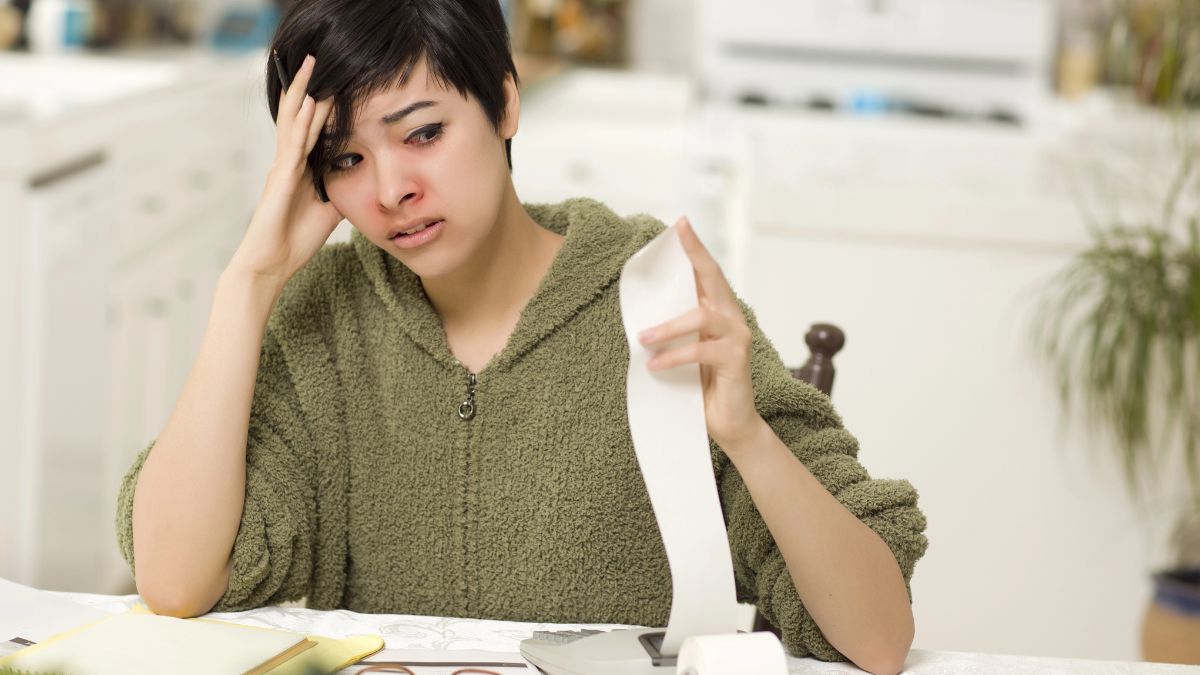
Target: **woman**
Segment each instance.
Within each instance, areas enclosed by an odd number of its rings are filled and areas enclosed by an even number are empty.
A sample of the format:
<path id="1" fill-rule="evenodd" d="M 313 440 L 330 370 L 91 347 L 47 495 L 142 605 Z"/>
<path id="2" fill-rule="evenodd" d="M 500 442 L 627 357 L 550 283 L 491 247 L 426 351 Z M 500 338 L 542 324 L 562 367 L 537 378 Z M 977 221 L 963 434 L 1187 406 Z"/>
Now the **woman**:
<path id="1" fill-rule="evenodd" d="M 120 498 L 119 539 L 143 598 L 155 611 L 184 617 L 308 597 L 308 607 L 519 620 L 663 625 L 669 612 L 671 582 L 662 545 L 632 448 L 624 401 L 627 354 L 615 283 L 626 260 L 664 227 L 647 216 L 622 219 L 594 200 L 523 206 L 511 181 L 511 140 L 518 130 L 520 99 L 503 19 L 495 0 L 368 3 L 352 0 L 305 0 L 290 8 L 275 37 L 281 75 L 268 65 L 268 95 L 278 129 L 276 158 L 244 239 L 221 278 L 198 359 L 166 428 L 127 475 Z M 680 335 L 700 334 L 694 346 L 660 352 L 652 369 L 700 363 L 708 428 L 741 600 L 755 602 L 793 654 L 850 660 L 872 672 L 898 672 L 914 634 L 906 581 L 926 545 L 915 492 L 906 482 L 871 480 L 854 458 L 858 447 L 823 396 L 792 378 L 685 221 L 680 234 L 697 273 L 699 307 L 640 337 L 654 349 Z M 343 216 L 356 227 L 351 243 L 321 247 Z"/>

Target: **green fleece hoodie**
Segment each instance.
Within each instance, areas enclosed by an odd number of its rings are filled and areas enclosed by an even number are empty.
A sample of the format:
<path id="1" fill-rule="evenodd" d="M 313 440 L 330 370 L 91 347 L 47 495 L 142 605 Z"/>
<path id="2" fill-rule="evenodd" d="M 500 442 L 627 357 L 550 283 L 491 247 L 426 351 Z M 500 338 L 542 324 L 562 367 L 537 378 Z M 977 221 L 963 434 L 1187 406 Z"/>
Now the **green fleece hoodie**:
<path id="1" fill-rule="evenodd" d="M 351 242 L 326 246 L 290 281 L 272 313 L 264 339 L 250 418 L 245 502 L 229 584 L 215 611 L 239 610 L 307 597 L 309 608 L 535 621 L 664 625 L 670 612 L 671 580 L 663 546 L 632 446 L 626 408 L 628 348 L 621 320 L 617 282 L 626 260 L 665 228 L 648 215 L 622 219 L 598 202 L 579 198 L 554 205 L 526 205 L 533 220 L 567 238 L 504 348 L 476 377 L 473 418 L 462 419 L 459 408 L 468 398 L 468 372 L 453 356 L 419 279 L 398 261 L 355 232 Z M 873 480 L 856 460 L 857 446 L 823 394 L 792 378 L 746 308 L 753 334 L 752 377 L 760 414 L 826 488 L 888 543 L 907 580 L 927 544 L 915 490 L 905 481 Z M 714 444 L 712 460 L 729 534 L 739 599 L 755 603 L 795 654 L 840 660 L 800 602 L 784 561 L 734 467 Z M 118 504 L 118 540 L 132 570 L 131 496 L 150 444 L 125 477 Z"/>

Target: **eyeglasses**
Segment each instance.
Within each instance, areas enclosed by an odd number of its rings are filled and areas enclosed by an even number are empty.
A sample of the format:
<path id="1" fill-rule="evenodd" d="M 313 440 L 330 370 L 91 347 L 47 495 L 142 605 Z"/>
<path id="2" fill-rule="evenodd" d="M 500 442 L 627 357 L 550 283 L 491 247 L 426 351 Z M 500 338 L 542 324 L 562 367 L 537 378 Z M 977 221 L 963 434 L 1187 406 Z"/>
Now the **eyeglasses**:
<path id="1" fill-rule="evenodd" d="M 396 673 L 402 675 L 418 675 L 404 664 L 397 662 L 393 663 L 389 662 L 375 663 L 364 669 L 357 671 L 357 675 L 364 673 Z M 463 668 L 452 672 L 451 675 L 502 675 L 494 671 L 476 668 Z M 511 664 L 514 666 L 524 667 L 524 664 Z"/>

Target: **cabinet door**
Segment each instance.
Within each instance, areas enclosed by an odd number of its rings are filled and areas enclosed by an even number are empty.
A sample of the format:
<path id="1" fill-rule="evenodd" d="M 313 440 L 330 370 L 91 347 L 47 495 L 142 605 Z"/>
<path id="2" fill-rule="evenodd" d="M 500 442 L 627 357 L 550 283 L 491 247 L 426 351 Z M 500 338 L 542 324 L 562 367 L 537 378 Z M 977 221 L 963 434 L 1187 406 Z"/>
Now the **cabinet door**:
<path id="1" fill-rule="evenodd" d="M 96 384 L 106 381 L 108 350 L 104 327 L 108 289 L 111 234 L 108 200 L 111 191 L 111 174 L 105 164 L 83 164 L 31 192 L 26 226 L 22 234 L 25 289 L 22 318 L 23 390 L 21 398 L 21 446 L 28 468 L 22 489 L 31 491 L 22 518 L 34 531 L 22 542 L 33 565 L 32 582 L 43 589 L 80 590 L 91 587 L 95 553 L 103 524 L 96 509 L 100 487 L 97 483 L 107 452 L 106 390 Z"/>
<path id="2" fill-rule="evenodd" d="M 181 226 L 171 228 L 171 234 L 155 243 L 133 262 L 124 265 L 113 286 L 108 323 L 112 368 L 107 388 L 111 393 L 112 453 L 105 471 L 103 506 L 109 523 L 115 518 L 115 506 L 120 483 L 139 452 L 163 431 L 192 369 L 208 323 L 215 285 L 240 237 L 251 206 L 235 196 L 222 197 L 198 216 L 182 222 Z M 118 588 L 129 579 L 124 563 L 113 551 L 108 557 L 107 588 Z M 104 530 L 111 540 L 111 525 Z"/>

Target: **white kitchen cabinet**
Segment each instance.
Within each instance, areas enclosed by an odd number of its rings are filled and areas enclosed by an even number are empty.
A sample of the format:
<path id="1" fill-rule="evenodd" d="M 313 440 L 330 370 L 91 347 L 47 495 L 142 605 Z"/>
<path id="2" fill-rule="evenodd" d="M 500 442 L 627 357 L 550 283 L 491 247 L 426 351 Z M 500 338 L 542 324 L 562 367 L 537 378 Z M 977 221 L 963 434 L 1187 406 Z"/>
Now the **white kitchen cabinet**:
<path id="1" fill-rule="evenodd" d="M 9 243 L 1 265 L 0 380 L 0 462 L 7 468 L 0 483 L 0 512 L 18 514 L 1 520 L 0 576 L 46 589 L 125 593 L 132 585 L 116 546 L 114 523 L 117 486 L 136 453 L 161 431 L 186 378 L 206 324 L 213 285 L 251 215 L 274 139 L 261 131 L 270 124 L 260 89 L 261 57 L 227 59 L 173 55 L 165 65 L 79 57 L 59 61 L 0 59 L 0 74 L 32 68 L 71 87 L 73 72 L 102 72 L 119 82 L 122 69 L 156 76 L 109 99 L 64 96 L 56 105 L 51 92 L 41 92 L 27 114 L 0 120 L 0 141 L 14 150 L 0 159 L 0 227 Z"/>
<path id="2" fill-rule="evenodd" d="M 105 305 L 108 294 L 112 212 L 109 201 L 112 179 L 110 168 L 96 157 L 67 172 L 31 186 L 26 199 L 24 237 L 20 238 L 22 295 L 26 308 L 18 327 L 23 345 L 18 393 L 19 435 L 14 439 L 23 458 L 17 492 L 24 501 L 20 513 L 38 513 L 38 520 L 20 518 L 18 538 L 22 549 L 34 551 L 44 562 L 35 571 L 44 578 L 56 578 L 80 556 L 70 554 L 73 543 L 42 534 L 70 530 L 81 517 L 93 516 L 100 487 L 95 479 L 105 458 L 100 453 L 79 451 L 103 443 L 106 434 L 105 391 L 89 384 L 107 381 L 104 335 Z M 53 505 L 42 503 L 41 496 L 53 495 Z M 37 561 L 26 559 L 27 574 Z M 99 538 L 94 527 L 85 536 Z"/>
<path id="3" fill-rule="evenodd" d="M 590 197 L 602 201 L 619 214 L 648 213 L 668 222 L 682 214 L 687 195 L 688 160 L 686 121 L 690 106 L 691 89 L 686 79 L 665 75 L 623 73 L 578 67 L 564 73 L 526 93 L 522 104 L 521 127 L 513 142 L 513 179 L 518 194 L 523 202 L 555 202 L 574 197 Z"/>

